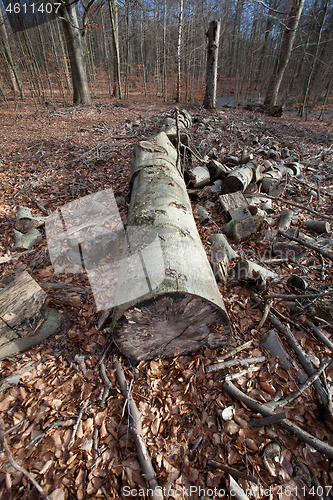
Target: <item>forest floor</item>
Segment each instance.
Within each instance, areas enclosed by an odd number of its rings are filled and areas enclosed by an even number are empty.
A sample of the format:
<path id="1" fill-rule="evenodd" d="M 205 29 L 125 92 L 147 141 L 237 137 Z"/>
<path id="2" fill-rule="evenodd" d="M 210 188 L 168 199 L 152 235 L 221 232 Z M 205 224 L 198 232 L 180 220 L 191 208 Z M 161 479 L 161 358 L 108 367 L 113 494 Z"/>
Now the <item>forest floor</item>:
<path id="1" fill-rule="evenodd" d="M 2 106 L 2 128 L 0 140 L 0 182 L 1 196 L 0 219 L 0 289 L 4 287 L 25 269 L 48 294 L 47 305 L 59 310 L 67 319 L 56 334 L 41 344 L 19 355 L 0 361 L 0 418 L 4 421 L 5 438 L 16 462 L 31 473 L 51 499 L 139 498 L 145 493 L 146 483 L 142 476 L 133 440 L 129 433 L 128 419 L 110 355 L 104 361 L 111 388 L 106 407 L 101 406 L 104 385 L 100 373 L 100 362 L 109 340 L 109 328 L 97 329 L 98 316 L 87 276 L 83 273 L 55 275 L 48 255 L 46 237 L 32 249 L 17 258 L 4 260 L 23 250 L 14 248 L 13 229 L 18 206 L 29 206 L 35 215 L 43 215 L 25 193 L 26 189 L 50 212 L 80 197 L 111 187 L 115 196 L 127 196 L 131 161 L 135 143 L 156 134 L 166 113 L 173 105 L 133 95 L 129 101 L 103 101 L 91 106 L 53 106 L 25 107 L 17 111 Z M 258 479 L 257 483 L 234 477 L 252 499 L 328 498 L 333 482 L 332 461 L 276 424 L 252 426 L 255 413 L 224 391 L 222 385 L 227 370 L 207 374 L 204 368 L 222 353 L 207 349 L 190 355 L 142 362 L 136 367 L 124 360 L 127 380 L 132 380 L 132 394 L 141 412 L 145 438 L 161 486 L 167 491 L 166 498 L 185 499 L 191 486 L 191 498 L 230 498 L 227 473 L 207 465 L 209 458 Z M 304 165 L 303 174 L 306 182 L 316 187 L 311 196 L 309 187 L 292 181 L 286 184 L 283 197 L 333 218 L 332 199 L 322 188 L 333 190 L 333 128 L 331 123 L 285 116 L 277 118 L 238 109 L 224 109 L 210 113 L 197 106 L 187 106 L 195 121 L 191 131 L 191 142 L 201 157 L 213 152 L 220 161 L 228 154 L 240 155 L 251 147 L 260 163 L 265 159 L 264 153 L 273 145 L 278 152 L 285 148 Z M 260 344 L 261 337 L 273 327 L 268 320 L 257 330 L 263 312 L 254 306 L 248 286 L 231 279 L 226 286 L 218 284 L 235 331 L 236 345 L 253 342 L 235 356 L 241 358 L 265 356 L 265 360 L 233 382 L 262 405 L 280 392 L 285 396 L 298 388 L 296 368 L 284 369 L 278 357 L 273 357 Z M 288 294 L 301 293 L 287 287 L 286 280 L 293 274 L 303 277 L 312 293 L 333 287 L 332 261 L 311 251 L 302 261 L 266 264 L 280 276 L 280 281 L 269 284 L 265 293 Z M 326 320 L 314 319 L 307 309 L 295 315 L 279 299 L 273 302 L 317 370 L 322 359 L 333 358 L 333 353 L 314 337 L 305 322 L 306 316 L 316 323 L 329 338 L 332 333 L 332 299 L 319 300 L 314 304 L 326 314 Z M 310 386 L 296 399 L 281 409 L 289 419 L 332 447 L 333 413 L 325 411 L 314 389 Z M 15 470 L 3 452 L 0 458 L 0 499 L 36 499 L 42 497 L 22 473 Z M 291 207 L 281 202 L 273 202 L 274 213 L 270 218 L 270 228 L 233 248 L 260 263 L 270 250 L 281 209 Z M 194 214 L 204 246 L 209 254 L 208 236 L 222 228 L 226 220 L 218 209 L 218 200 L 211 195 L 214 204 L 209 211 L 214 222 L 201 224 L 196 209 L 198 198 L 192 198 Z M 326 369 L 326 389 L 331 399 L 333 387 L 333 365 Z M 292 222 L 296 226 L 313 217 L 304 210 L 298 210 Z M 120 215 L 126 220 L 128 206 L 119 205 Z M 275 443 L 279 452 L 268 453 L 267 443 Z M 229 421 L 222 409 L 233 406 Z M 82 408 L 81 417 L 73 442 L 73 432 Z M 16 382 L 4 379 L 17 374 Z M 292 351 L 284 339 L 287 352 Z M 302 227 L 309 236 L 317 237 Z"/>

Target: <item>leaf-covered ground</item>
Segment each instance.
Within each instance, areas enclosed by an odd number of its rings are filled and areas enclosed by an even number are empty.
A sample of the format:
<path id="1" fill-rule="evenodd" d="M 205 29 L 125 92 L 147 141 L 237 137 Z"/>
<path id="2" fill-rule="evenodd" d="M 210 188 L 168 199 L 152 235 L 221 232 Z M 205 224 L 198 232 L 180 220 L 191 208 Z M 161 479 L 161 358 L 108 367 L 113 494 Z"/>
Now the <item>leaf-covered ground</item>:
<path id="1" fill-rule="evenodd" d="M 100 363 L 109 341 L 109 328 L 97 329 L 98 316 L 86 274 L 55 274 L 49 260 L 45 235 L 42 242 L 22 256 L 0 264 L 0 288 L 4 287 L 25 269 L 48 294 L 47 305 L 58 309 L 64 316 L 62 329 L 42 344 L 20 355 L 1 361 L 0 416 L 4 423 L 6 441 L 16 462 L 31 473 L 51 499 L 138 498 L 145 492 L 146 482 L 142 476 L 129 426 L 128 417 L 112 364 L 113 347 L 103 363 L 112 385 L 106 407 L 101 406 L 104 386 L 100 373 Z M 192 355 L 142 362 L 136 367 L 123 359 L 133 396 L 141 412 L 145 437 L 160 484 L 172 499 L 186 498 L 191 489 L 192 498 L 229 498 L 228 475 L 208 465 L 208 460 L 213 459 L 258 479 L 258 484 L 235 478 L 250 498 L 328 498 L 333 478 L 331 463 L 326 457 L 280 428 L 278 424 L 253 427 L 252 420 L 257 415 L 224 391 L 222 385 L 225 375 L 242 369 L 236 367 L 207 374 L 204 368 L 222 353 L 206 350 Z M 0 214 L 0 260 L 21 251 L 13 249 L 13 230 L 17 208 L 28 205 L 36 215 L 43 215 L 24 193 L 26 189 L 41 202 L 50 213 L 70 201 L 103 189 L 112 188 L 115 196 L 127 196 L 131 157 L 135 143 L 156 133 L 170 105 L 139 99 L 134 102 L 102 102 L 92 107 L 25 107 L 17 111 L 2 108 L 2 130 L 0 146 L 1 203 Z M 278 152 L 285 148 L 304 165 L 303 176 L 314 188 L 291 182 L 285 186 L 284 197 L 333 217 L 332 200 L 322 188 L 331 189 L 333 184 L 332 125 L 314 120 L 306 122 L 290 116 L 275 118 L 241 110 L 225 109 L 211 114 L 198 107 L 188 107 L 195 119 L 191 134 L 191 143 L 200 157 L 214 154 L 220 161 L 228 154 L 238 155 L 251 148 L 261 163 L 271 148 Z M 237 386 L 262 404 L 280 393 L 285 397 L 299 386 L 295 368 L 286 369 L 260 345 L 260 338 L 273 327 L 268 320 L 257 330 L 263 312 L 255 307 L 246 284 L 231 278 L 226 286 L 219 285 L 235 331 L 235 346 L 253 340 L 251 345 L 234 356 L 240 358 L 265 356 L 265 360 L 233 381 Z M 332 284 L 332 262 L 311 251 L 301 261 L 264 264 L 281 276 L 281 280 L 268 288 L 265 293 L 296 293 L 286 286 L 286 281 L 292 273 L 305 277 L 311 291 L 324 291 Z M 319 439 L 333 446 L 331 435 L 333 424 L 329 413 L 325 413 L 314 390 L 311 386 L 298 398 L 283 408 L 287 417 Z M 0 499 L 41 498 L 33 486 L 9 464 L 6 455 L 2 452 L 0 466 Z M 290 206 L 274 202 L 268 230 L 233 248 L 259 263 L 271 256 L 271 245 L 281 210 Z M 332 353 L 312 335 L 305 323 L 307 310 L 293 317 L 289 327 L 317 369 L 321 360 L 332 357 Z M 202 240 L 209 255 L 208 237 L 226 222 L 214 194 L 208 192 L 212 220 L 202 224 L 196 210 L 199 198 L 192 198 L 195 217 Z M 321 321 L 309 316 L 329 337 L 332 332 L 331 318 Z M 300 227 L 310 215 L 301 210 L 294 214 L 293 224 Z M 282 301 L 274 301 L 274 307 L 287 318 L 293 314 Z M 331 397 L 333 367 L 326 369 L 327 388 Z M 268 454 L 266 444 L 278 442 L 279 454 Z M 328 315 L 332 309 L 332 299 L 325 299 L 323 307 Z M 226 420 L 223 409 L 231 406 L 231 418 Z M 120 215 L 126 220 L 127 208 L 119 205 Z M 74 435 L 75 425 L 83 408 L 82 417 Z"/>

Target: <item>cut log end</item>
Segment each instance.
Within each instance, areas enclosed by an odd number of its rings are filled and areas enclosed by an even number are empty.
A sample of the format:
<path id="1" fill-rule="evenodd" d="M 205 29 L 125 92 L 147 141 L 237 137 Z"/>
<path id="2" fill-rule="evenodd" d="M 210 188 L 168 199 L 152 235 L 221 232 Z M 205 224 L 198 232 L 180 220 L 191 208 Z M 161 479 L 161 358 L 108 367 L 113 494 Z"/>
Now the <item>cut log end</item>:
<path id="1" fill-rule="evenodd" d="M 185 293 L 176 292 L 154 296 L 136 304 L 125 310 L 117 321 L 113 333 L 114 341 L 123 354 L 136 361 L 152 359 L 156 357 L 170 357 L 189 353 L 204 347 L 215 348 L 224 346 L 230 343 L 232 339 L 231 327 L 226 312 L 207 300 Z M 210 328 L 210 324 L 218 324 L 223 326 L 222 332 L 217 333 Z"/>

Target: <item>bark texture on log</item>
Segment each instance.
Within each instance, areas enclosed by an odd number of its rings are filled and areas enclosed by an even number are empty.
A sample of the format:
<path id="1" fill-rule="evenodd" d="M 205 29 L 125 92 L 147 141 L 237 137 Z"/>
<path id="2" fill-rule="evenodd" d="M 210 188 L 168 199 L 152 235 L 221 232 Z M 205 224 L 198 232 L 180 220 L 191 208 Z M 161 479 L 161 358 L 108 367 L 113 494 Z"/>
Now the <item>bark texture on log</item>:
<path id="1" fill-rule="evenodd" d="M 51 335 L 60 325 L 61 317 L 57 310 L 44 307 L 47 295 L 25 270 L 12 282 L 2 290 L 0 292 L 0 359 L 22 352 L 41 342 Z"/>
<path id="2" fill-rule="evenodd" d="M 112 324 L 113 338 L 122 353 L 135 360 L 151 359 L 158 356 L 167 357 L 191 352 L 204 347 L 218 347 L 231 343 L 232 331 L 228 316 L 194 221 L 190 202 L 183 177 L 176 167 L 176 151 L 168 139 L 165 133 L 161 132 L 150 141 L 141 141 L 135 148 L 131 174 L 132 189 L 128 220 L 127 237 L 128 243 L 121 268 L 116 299 L 119 305 L 115 307 Z M 223 325 L 222 333 L 214 333 L 209 326 L 212 322 Z"/>

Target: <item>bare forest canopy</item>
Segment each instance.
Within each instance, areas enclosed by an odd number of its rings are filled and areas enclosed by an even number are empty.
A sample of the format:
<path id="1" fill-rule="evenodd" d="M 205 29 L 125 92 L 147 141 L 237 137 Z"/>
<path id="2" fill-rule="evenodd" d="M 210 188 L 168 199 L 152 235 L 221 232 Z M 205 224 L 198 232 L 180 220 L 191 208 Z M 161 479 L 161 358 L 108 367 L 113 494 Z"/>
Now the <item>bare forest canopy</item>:
<path id="1" fill-rule="evenodd" d="M 30 0 L 2 0 L 0 12 L 0 99 L 10 107 L 31 99 L 36 103 L 52 103 L 69 102 L 90 104 L 93 100 L 107 96 L 126 97 L 133 92 L 163 97 L 165 101 L 203 102 L 206 78 L 207 42 L 206 34 L 211 20 L 221 19 L 218 61 L 218 78 L 217 95 L 233 94 L 246 98 L 255 92 L 263 102 L 298 108 L 300 115 L 306 115 L 308 111 L 317 110 L 318 117 L 331 105 L 333 85 L 333 0 L 223 0 L 219 1 L 155 0 L 96 0 L 72 2 L 45 0 L 35 3 Z"/>

